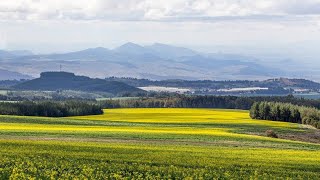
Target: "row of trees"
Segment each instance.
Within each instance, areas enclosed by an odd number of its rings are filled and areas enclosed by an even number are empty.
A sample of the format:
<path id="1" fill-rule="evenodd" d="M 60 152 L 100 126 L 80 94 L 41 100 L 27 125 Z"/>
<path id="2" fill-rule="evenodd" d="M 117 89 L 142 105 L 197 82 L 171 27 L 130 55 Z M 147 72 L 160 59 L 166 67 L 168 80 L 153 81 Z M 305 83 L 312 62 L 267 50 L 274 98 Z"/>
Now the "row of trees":
<path id="1" fill-rule="evenodd" d="M 25 101 L 21 102 L 17 102 L 13 103 L 5 102 L 0 103 L 0 115 L 13 115 L 30 116 L 34 116 L 57 117 L 76 116 L 87 115 L 95 115 L 104 113 L 101 108 L 98 104 L 81 101 L 59 101 L 61 102 L 53 101 L 41 101 L 37 102 L 29 101 Z"/>
<path id="2" fill-rule="evenodd" d="M 154 98 L 125 99 L 108 100 L 101 102 L 101 106 L 105 108 L 217 108 L 238 109 L 249 109 L 253 102 L 252 103 L 248 102 L 242 103 L 242 99 L 232 96 L 182 96 L 178 97 Z"/>
<path id="3" fill-rule="evenodd" d="M 256 119 L 270 120 L 288 122 L 304 124 L 311 125 L 319 129 L 320 129 L 320 110 L 317 109 L 313 107 L 300 106 L 289 103 L 269 102 L 264 102 L 255 102 L 252 106 L 250 110 L 250 114 L 251 118 Z"/>
<path id="4" fill-rule="evenodd" d="M 261 97 L 248 97 L 226 96 L 196 96 L 178 95 L 167 97 L 156 97 L 142 98 L 119 100 L 108 100 L 101 102 L 102 107 L 107 108 L 166 108 L 170 107 L 177 108 L 219 108 L 236 109 L 240 109 L 249 110 L 254 102 L 260 102 L 264 101 L 271 102 L 281 102 L 294 104 L 296 105 L 314 107 L 320 109 L 320 100 L 310 100 L 306 99 L 296 98 L 292 96 L 279 97 L 275 96 Z"/>

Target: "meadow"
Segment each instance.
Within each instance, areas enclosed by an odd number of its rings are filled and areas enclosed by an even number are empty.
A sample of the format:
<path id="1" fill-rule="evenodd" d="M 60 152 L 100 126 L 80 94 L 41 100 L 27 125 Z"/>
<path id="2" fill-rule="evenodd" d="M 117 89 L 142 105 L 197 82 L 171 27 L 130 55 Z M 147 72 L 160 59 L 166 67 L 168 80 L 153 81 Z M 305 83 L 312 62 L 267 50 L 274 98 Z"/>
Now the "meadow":
<path id="1" fill-rule="evenodd" d="M 27 117 L 9 116 L 0 116 L 0 179 L 28 179 L 32 178 L 45 179 L 138 179 L 318 179 L 320 170 L 320 144 L 289 138 L 293 135 L 301 135 L 319 130 L 312 129 L 296 124 L 290 123 L 250 119 L 248 111 L 217 109 L 155 109 L 150 108 L 146 109 L 105 109 L 103 115 L 85 116 L 62 118 Z M 265 130 L 274 130 L 280 138 L 270 138 L 265 135 Z"/>

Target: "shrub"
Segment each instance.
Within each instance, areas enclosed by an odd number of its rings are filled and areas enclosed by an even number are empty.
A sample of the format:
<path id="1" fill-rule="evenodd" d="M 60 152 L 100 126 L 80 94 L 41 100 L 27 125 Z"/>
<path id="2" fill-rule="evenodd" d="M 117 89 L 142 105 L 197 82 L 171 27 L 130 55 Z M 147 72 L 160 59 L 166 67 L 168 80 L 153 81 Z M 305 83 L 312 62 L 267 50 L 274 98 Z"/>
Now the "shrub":
<path id="1" fill-rule="evenodd" d="M 267 129 L 266 134 L 267 137 L 278 138 L 278 135 L 272 130 L 268 130 Z"/>
<path id="2" fill-rule="evenodd" d="M 318 129 L 320 129 L 320 121 L 318 122 L 317 123 L 315 127 Z"/>
<path id="3" fill-rule="evenodd" d="M 302 124 L 311 124 L 309 123 L 313 120 L 309 117 L 304 117 L 302 120 Z"/>

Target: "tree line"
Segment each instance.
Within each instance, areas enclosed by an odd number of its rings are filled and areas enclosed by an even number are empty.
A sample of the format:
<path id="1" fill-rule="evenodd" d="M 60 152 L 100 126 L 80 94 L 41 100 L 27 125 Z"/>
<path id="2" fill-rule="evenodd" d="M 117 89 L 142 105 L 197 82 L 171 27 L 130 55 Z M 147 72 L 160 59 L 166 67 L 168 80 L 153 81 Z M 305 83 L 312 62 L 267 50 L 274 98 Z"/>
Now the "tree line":
<path id="1" fill-rule="evenodd" d="M 36 101 L 24 101 L 20 102 L 15 102 L 11 103 L 7 102 L 0 102 L 0 115 L 9 115 L 30 116 L 34 116 L 55 117 L 79 116 L 84 115 L 93 115 L 102 114 L 103 112 L 100 106 L 95 103 L 93 103 L 82 101 L 40 101 L 34 102 Z"/>
<path id="2" fill-rule="evenodd" d="M 320 110 L 313 107 L 310 107 L 294 105 L 290 103 L 271 102 L 267 102 L 263 101 L 265 102 L 255 102 L 252 106 L 250 110 L 250 117 L 254 119 L 270 120 L 297 123 L 310 125 L 320 129 Z"/>
<path id="3" fill-rule="evenodd" d="M 101 106 L 104 108 L 171 108 L 215 108 L 238 109 L 249 110 L 254 103 L 255 102 L 260 102 L 264 101 L 271 102 L 278 102 L 289 103 L 301 106 L 316 107 L 314 108 L 320 109 L 320 100 L 313 100 L 300 98 L 296 98 L 292 95 L 286 96 L 270 96 L 250 97 L 228 96 L 209 96 L 211 95 L 203 96 L 174 95 L 166 97 L 144 97 L 132 99 L 120 99 L 101 101 Z"/>
<path id="4" fill-rule="evenodd" d="M 172 80 L 163 80 L 157 81 L 146 79 L 142 79 L 123 77 L 116 77 L 111 77 L 105 79 L 108 81 L 115 81 L 122 82 L 135 87 L 153 86 L 174 87 L 179 87 L 197 89 L 203 89 L 201 88 L 210 89 L 219 89 L 230 88 L 253 87 L 259 87 L 278 88 L 282 88 L 288 87 L 288 81 L 291 87 L 296 86 L 303 88 L 312 89 L 320 89 L 320 84 L 309 80 L 301 79 L 292 79 L 282 78 L 272 79 L 261 81 L 253 80 L 255 81 L 245 80 L 231 80 L 223 81 L 201 80 L 178 80 L 180 79 L 175 80 L 171 79 Z"/>

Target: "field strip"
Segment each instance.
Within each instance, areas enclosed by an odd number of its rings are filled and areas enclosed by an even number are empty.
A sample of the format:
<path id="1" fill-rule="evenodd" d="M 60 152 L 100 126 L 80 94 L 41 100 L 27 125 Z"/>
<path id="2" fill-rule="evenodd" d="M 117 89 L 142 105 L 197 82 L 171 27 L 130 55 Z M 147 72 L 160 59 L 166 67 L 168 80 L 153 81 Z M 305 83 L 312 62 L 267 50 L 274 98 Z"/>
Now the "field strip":
<path id="1" fill-rule="evenodd" d="M 86 120 L 106 121 L 115 122 L 144 123 L 151 123 L 180 124 L 180 125 L 187 124 L 202 124 L 202 123 L 215 125 L 215 124 L 238 125 L 242 125 L 261 126 L 293 128 L 298 128 L 298 124 L 290 123 L 273 121 L 259 120 L 254 120 L 249 117 L 249 112 L 245 111 L 213 109 L 206 109 L 196 108 L 192 109 L 188 108 L 173 108 L 169 109 L 153 108 L 148 109 L 142 108 L 134 108 L 130 109 L 125 108 L 121 109 L 104 109 L 104 115 L 80 116 L 69 117 L 65 119 Z"/>
<path id="2" fill-rule="evenodd" d="M 111 143 L 116 143 L 125 144 L 130 143 L 143 144 L 168 145 L 180 145 L 185 146 L 189 145 L 204 146 L 221 146 L 244 147 L 252 147 L 252 143 L 248 142 L 241 142 L 234 140 L 226 140 L 206 141 L 202 141 L 186 140 L 180 139 L 182 140 L 164 139 L 147 139 L 125 138 L 113 138 L 109 137 L 99 138 L 72 137 L 53 137 L 31 136 L 5 136 L 5 135 L 0 137 L 0 140 L 16 140 L 39 141 L 53 141 L 76 142 L 88 142 Z M 276 146 L 271 146 L 265 143 L 261 143 L 255 142 L 255 147 L 260 148 L 268 148 Z M 294 148 L 290 148 L 288 149 L 292 149 Z M 320 144 L 319 147 L 320 149 Z"/>
<path id="3" fill-rule="evenodd" d="M 108 154 L 114 156 L 115 159 L 118 156 L 125 156 L 129 155 L 135 157 L 140 157 L 143 159 L 150 159 L 147 155 L 159 158 L 167 153 L 179 155 L 181 153 L 185 155 L 179 157 L 184 159 L 192 154 L 194 161 L 196 156 L 205 157 L 204 165 L 208 158 L 214 158 L 218 163 L 221 158 L 234 161 L 234 162 L 243 161 L 251 162 L 262 161 L 272 161 L 281 162 L 285 160 L 287 164 L 295 164 L 303 160 L 303 164 L 313 164 L 317 162 L 320 163 L 320 150 L 308 150 L 286 149 L 263 148 L 259 147 L 234 147 L 212 146 L 185 145 L 165 144 L 141 144 L 133 142 L 122 143 L 116 142 L 103 143 L 97 142 L 77 142 L 53 140 L 49 141 L 41 140 L 10 140 L 0 139 L 0 145 L 12 146 L 10 148 L 0 149 L 0 154 L 15 153 L 13 152 L 40 154 L 45 150 L 50 153 L 57 154 L 63 153 L 67 156 L 78 156 L 77 151 L 81 154 L 89 152 L 90 153 L 94 153 L 96 157 L 103 157 Z M 15 149 L 21 146 L 31 147 L 30 151 L 21 151 L 21 149 Z M 43 150 L 34 153 L 33 148 L 38 148 Z M 114 152 L 119 152 L 115 157 Z M 69 153 L 74 151 L 76 154 Z M 182 164 L 185 162 L 178 161 Z M 128 157 L 129 161 L 132 158 Z"/>
<path id="4" fill-rule="evenodd" d="M 154 129 L 150 129 L 146 131 L 131 129 L 118 129 L 120 128 L 113 129 L 108 127 L 104 127 L 105 131 L 96 131 L 96 129 L 92 129 L 88 132 L 88 128 L 79 128 L 82 130 L 78 132 L 77 128 L 69 128 L 69 130 L 59 127 L 55 127 L 53 131 L 46 127 L 40 130 L 38 126 L 35 131 L 33 125 L 27 128 L 24 126 L 20 127 L 20 130 L 13 126 L 11 126 L 5 130 L 0 127 L 0 131 L 3 137 L 9 134 L 15 137 L 27 137 L 33 140 L 39 140 L 43 139 L 48 140 L 56 140 L 54 139 L 65 141 L 80 141 L 82 142 L 95 140 L 97 142 L 110 142 L 110 138 L 115 139 L 111 141 L 129 142 L 128 141 L 143 143 L 164 143 L 168 144 L 175 143 L 183 144 L 184 140 L 186 144 L 205 145 L 217 145 L 263 147 L 277 147 L 287 149 L 293 149 L 297 146 L 306 146 L 305 148 L 319 149 L 320 145 L 319 144 L 283 139 L 277 139 L 254 135 L 238 134 L 226 132 L 218 129 L 218 133 L 208 129 L 203 132 L 199 130 L 200 134 L 192 129 L 189 129 L 190 132 L 186 132 L 184 128 L 181 134 L 175 129 L 169 129 L 169 131 Z M 20 133 L 22 135 L 16 136 L 14 135 Z M 208 139 L 201 136 L 206 135 Z M 205 131 L 211 132 L 209 134 Z M 30 133 L 33 134 L 31 138 Z"/>
<path id="5" fill-rule="evenodd" d="M 242 134 L 232 133 L 229 129 L 217 128 L 203 128 L 181 127 L 123 127 L 101 126 L 83 126 L 61 125 L 57 125 L 35 124 L 20 124 L 4 123 L 0 123 L 0 131 L 15 131 L 20 132 L 18 131 L 35 132 L 54 132 L 63 134 L 67 132 L 76 133 L 106 133 L 110 132 L 119 133 L 128 133 L 151 134 L 188 135 L 203 135 L 217 137 L 221 137 L 240 138 L 256 140 L 262 140 L 278 142 L 295 142 L 293 141 L 281 139 L 277 139 L 255 135 Z"/>
<path id="6" fill-rule="evenodd" d="M 1 135 L 0 140 L 20 140 L 41 141 L 56 141 L 77 142 L 91 142 L 112 143 L 128 143 L 149 144 L 167 144 L 194 145 L 205 145 L 203 146 L 212 145 L 223 145 L 240 146 L 245 144 L 243 142 L 233 141 L 221 140 L 209 142 L 207 141 L 202 141 L 180 140 L 173 140 L 171 139 L 167 140 L 159 139 L 155 140 L 151 139 L 145 139 L 123 138 L 93 138 L 71 137 L 51 137 L 19 136 L 2 136 Z M 261 145 L 256 147 L 268 147 L 261 143 Z"/>

